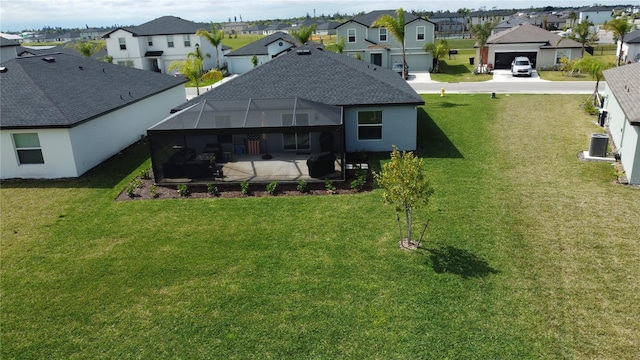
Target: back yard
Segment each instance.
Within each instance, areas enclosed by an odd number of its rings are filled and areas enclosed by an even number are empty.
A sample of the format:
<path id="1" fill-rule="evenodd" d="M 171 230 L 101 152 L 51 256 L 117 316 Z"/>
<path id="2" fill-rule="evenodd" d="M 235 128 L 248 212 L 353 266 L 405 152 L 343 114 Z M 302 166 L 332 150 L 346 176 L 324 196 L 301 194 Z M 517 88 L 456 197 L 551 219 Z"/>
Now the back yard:
<path id="1" fill-rule="evenodd" d="M 611 359 L 634 358 L 640 345 L 640 252 L 639 241 L 640 190 L 615 184 L 612 165 L 580 162 L 575 155 L 588 147 L 590 133 L 601 130 L 579 107 L 585 96 L 502 96 L 493 101 L 485 94 L 428 97 L 419 124 L 419 141 L 435 191 L 428 209 L 416 215 L 420 221 L 432 219 L 420 252 L 399 251 L 394 212 L 382 203 L 380 190 L 350 195 L 113 201 L 118 194 L 149 161 L 144 146 L 134 147 L 80 180 L 49 182 L 3 182 L 1 190 L 1 358 L 306 358 L 486 358 L 491 359 L 588 358 Z"/>

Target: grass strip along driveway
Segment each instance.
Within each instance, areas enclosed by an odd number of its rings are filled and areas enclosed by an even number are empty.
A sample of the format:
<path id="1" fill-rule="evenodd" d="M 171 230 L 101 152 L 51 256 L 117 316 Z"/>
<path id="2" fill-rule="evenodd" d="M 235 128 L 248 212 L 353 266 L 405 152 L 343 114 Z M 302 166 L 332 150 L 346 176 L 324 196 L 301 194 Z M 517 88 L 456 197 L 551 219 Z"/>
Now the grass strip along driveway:
<path id="1" fill-rule="evenodd" d="M 1 191 L 1 358 L 323 358 L 471 358 L 506 359 L 571 358 L 628 359 L 638 355 L 640 327 L 639 246 L 640 190 L 613 184 L 613 170 L 610 164 L 579 162 L 575 154 L 587 148 L 590 133 L 599 131 L 594 119 L 581 112 L 582 96 L 501 96 L 493 101 L 484 95 L 426 96 L 426 111 L 420 111 L 419 142 L 436 192 L 427 210 L 415 214 L 418 220 L 432 219 L 420 252 L 399 251 L 394 212 L 382 203 L 380 190 L 354 195 L 217 199 L 189 199 L 117 202 L 113 200 L 140 168 L 148 166 L 147 147 L 137 145 L 80 180 L 43 182 L 3 182 Z"/>

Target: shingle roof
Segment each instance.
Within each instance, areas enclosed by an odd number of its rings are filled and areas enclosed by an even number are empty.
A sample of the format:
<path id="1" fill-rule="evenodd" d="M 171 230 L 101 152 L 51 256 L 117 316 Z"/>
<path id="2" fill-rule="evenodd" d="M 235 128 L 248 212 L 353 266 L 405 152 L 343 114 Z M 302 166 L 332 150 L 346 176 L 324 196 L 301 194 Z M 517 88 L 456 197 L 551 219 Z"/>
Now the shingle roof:
<path id="1" fill-rule="evenodd" d="M 57 54 L 45 56 L 34 56 L 14 59 L 1 63 L 8 70 L 0 75 L 1 114 L 0 128 L 24 128 L 71 127 L 93 119 L 174 87 L 182 85 L 186 80 L 167 75 L 103 62 L 87 58 L 65 54 Z M 43 61 L 49 57 L 54 58 L 53 62 Z"/>
<path id="2" fill-rule="evenodd" d="M 16 49 L 19 56 L 25 56 L 20 54 L 27 53 L 33 55 L 44 55 L 48 54 L 63 53 L 77 56 L 81 56 L 83 55 L 72 47 L 77 42 L 69 42 L 69 43 L 57 45 L 51 48 L 47 47 L 44 49 L 39 49 L 36 47 L 25 47 L 21 46 Z M 103 58 L 108 55 L 105 47 L 97 52 L 91 57 L 95 59 Z"/>
<path id="3" fill-rule="evenodd" d="M 621 66 L 603 71 L 603 74 L 606 80 L 607 86 L 612 92 L 627 118 L 632 125 L 640 126 L 640 62 L 630 64 Z"/>
<path id="4" fill-rule="evenodd" d="M 636 31 L 631 32 L 625 36 L 625 43 L 634 44 L 640 44 L 640 30 L 636 30 Z"/>
<path id="5" fill-rule="evenodd" d="M 203 99 L 220 100 L 256 99 L 298 97 L 335 106 L 382 105 L 423 105 L 424 101 L 396 72 L 344 55 L 318 49 L 310 45 L 304 45 L 278 57 L 199 96 L 176 109 L 182 109 Z"/>
<path id="6" fill-rule="evenodd" d="M 570 39 L 562 37 L 553 33 L 530 24 L 521 24 L 497 33 L 489 37 L 487 41 L 487 45 L 496 44 L 532 43 L 541 43 L 541 48 L 581 48 L 582 44 Z"/>
<path id="7" fill-rule="evenodd" d="M 134 27 L 122 28 L 130 32 L 135 36 L 169 35 L 176 34 L 195 34 L 200 29 L 206 29 L 206 27 L 201 24 L 173 16 L 164 16 Z M 103 37 L 109 37 L 109 34 L 118 29 L 115 29 L 103 35 Z"/>
<path id="8" fill-rule="evenodd" d="M 377 20 L 380 16 L 385 15 L 390 15 L 397 19 L 397 15 L 396 10 L 377 10 L 361 15 L 355 17 L 342 24 L 343 25 L 349 22 L 353 21 L 359 23 L 368 27 L 371 27 L 373 22 Z M 418 16 L 412 14 L 405 11 L 404 15 L 405 19 L 405 25 L 419 18 Z"/>
<path id="9" fill-rule="evenodd" d="M 5 47 L 18 46 L 20 45 L 17 41 L 4 38 L 5 37 L 0 37 L 0 47 Z"/>
<path id="10" fill-rule="evenodd" d="M 262 38 L 243 47 L 233 51 L 225 56 L 241 56 L 264 55 L 268 54 L 267 44 L 268 45 L 276 41 L 281 40 L 291 43 L 295 45 L 297 42 L 293 37 L 285 33 L 281 32 L 276 32 L 266 37 Z"/>

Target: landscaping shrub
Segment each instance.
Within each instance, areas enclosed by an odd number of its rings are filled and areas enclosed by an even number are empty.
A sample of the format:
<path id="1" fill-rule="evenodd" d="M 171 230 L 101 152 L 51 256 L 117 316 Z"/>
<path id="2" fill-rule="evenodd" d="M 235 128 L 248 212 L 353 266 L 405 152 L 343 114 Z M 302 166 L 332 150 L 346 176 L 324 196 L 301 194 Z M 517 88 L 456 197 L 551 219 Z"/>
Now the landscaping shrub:
<path id="1" fill-rule="evenodd" d="M 189 190 L 188 186 L 184 184 L 179 184 L 181 185 L 177 185 L 177 191 L 180 196 L 185 197 L 189 195 Z"/>
<path id="2" fill-rule="evenodd" d="M 307 182 L 303 179 L 300 179 L 296 187 L 297 189 L 300 193 L 307 193 L 308 191 L 308 186 Z"/>
<path id="3" fill-rule="evenodd" d="M 278 182 L 277 181 L 273 181 L 266 185 L 266 189 L 269 194 L 272 195 L 276 195 Z"/>

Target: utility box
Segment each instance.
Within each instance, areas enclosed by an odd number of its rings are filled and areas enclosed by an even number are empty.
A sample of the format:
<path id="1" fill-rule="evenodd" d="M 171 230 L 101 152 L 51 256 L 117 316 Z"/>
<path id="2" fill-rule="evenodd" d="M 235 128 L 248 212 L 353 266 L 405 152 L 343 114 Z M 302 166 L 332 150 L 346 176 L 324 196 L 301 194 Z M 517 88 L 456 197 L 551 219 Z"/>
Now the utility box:
<path id="1" fill-rule="evenodd" d="M 591 140 L 589 150 L 589 156 L 596 157 L 606 157 L 607 150 L 609 137 L 607 134 L 595 133 L 591 133 Z"/>

